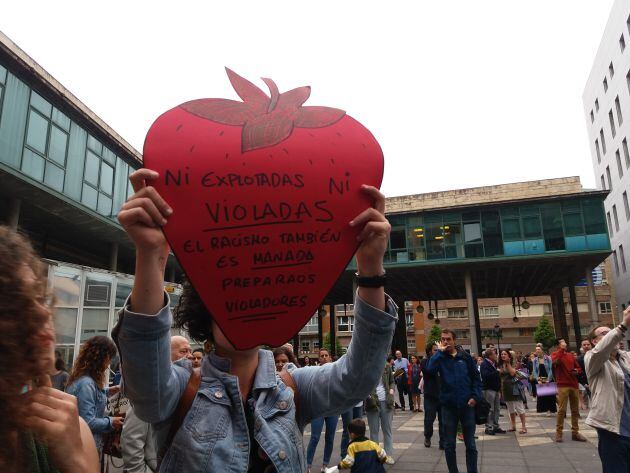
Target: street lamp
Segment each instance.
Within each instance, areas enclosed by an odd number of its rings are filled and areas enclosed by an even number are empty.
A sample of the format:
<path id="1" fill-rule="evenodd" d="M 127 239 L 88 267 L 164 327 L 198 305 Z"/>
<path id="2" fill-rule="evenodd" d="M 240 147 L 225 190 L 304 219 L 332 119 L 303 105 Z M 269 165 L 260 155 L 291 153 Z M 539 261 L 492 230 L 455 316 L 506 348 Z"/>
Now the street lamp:
<path id="1" fill-rule="evenodd" d="M 494 329 L 493 331 L 495 336 L 497 339 L 497 353 L 500 357 L 500 339 L 502 336 L 502 330 L 499 324 L 495 324 Z"/>

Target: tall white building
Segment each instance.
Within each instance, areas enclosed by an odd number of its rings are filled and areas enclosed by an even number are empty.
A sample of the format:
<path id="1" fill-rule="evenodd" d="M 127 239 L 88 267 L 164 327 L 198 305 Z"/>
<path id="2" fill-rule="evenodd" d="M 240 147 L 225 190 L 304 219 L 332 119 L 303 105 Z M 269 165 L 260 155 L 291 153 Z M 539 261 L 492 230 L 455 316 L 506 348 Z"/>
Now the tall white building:
<path id="1" fill-rule="evenodd" d="M 630 133 L 630 0 L 618 0 L 614 3 L 583 94 L 583 102 L 591 150 L 593 166 L 598 188 L 611 190 L 605 201 L 606 217 L 613 251 L 612 262 L 615 291 L 620 311 L 630 306 L 630 206 L 629 202 L 630 184 L 630 153 L 629 149 Z"/>

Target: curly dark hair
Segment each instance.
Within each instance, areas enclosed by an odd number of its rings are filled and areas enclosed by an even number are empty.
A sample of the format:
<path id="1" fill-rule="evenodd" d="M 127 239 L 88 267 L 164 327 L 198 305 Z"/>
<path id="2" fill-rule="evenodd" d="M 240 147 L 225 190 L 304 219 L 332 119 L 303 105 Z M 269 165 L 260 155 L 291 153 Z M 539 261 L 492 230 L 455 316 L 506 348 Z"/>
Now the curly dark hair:
<path id="1" fill-rule="evenodd" d="M 19 417 L 20 392 L 25 385 L 45 374 L 45 368 L 41 363 L 42 348 L 38 336 L 48 317 L 38 306 L 48 299 L 44 265 L 38 258 L 27 239 L 8 227 L 0 226 L 0 285 L 3 289 L 0 298 L 0 360 L 0 417 L 2 424 L 0 431 L 0 469 L 5 472 L 26 471 L 25 464 L 29 460 L 21 448 L 15 432 L 20 430 Z M 31 284 L 24 274 L 29 268 L 35 277 Z"/>
<path id="2" fill-rule="evenodd" d="M 104 388 L 106 380 L 104 375 L 107 368 L 105 362 L 112 359 L 117 354 L 117 350 L 113 341 L 109 338 L 105 336 L 94 336 L 85 341 L 81 347 L 79 354 L 75 362 L 67 384 L 69 386 L 76 380 L 82 376 L 90 376 L 96 383 L 99 387 Z"/>
<path id="3" fill-rule="evenodd" d="M 186 331 L 193 340 L 202 343 L 208 340 L 213 341 L 211 326 L 212 316 L 207 309 L 196 291 L 190 282 L 186 279 L 183 283 L 183 288 L 182 293 L 173 315 L 175 326 Z"/>

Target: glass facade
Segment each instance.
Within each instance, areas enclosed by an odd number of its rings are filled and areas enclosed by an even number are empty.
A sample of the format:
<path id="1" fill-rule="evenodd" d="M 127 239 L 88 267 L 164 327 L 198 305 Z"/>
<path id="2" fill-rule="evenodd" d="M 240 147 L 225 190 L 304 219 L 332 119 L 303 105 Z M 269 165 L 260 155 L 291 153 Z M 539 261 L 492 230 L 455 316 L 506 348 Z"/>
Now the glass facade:
<path id="1" fill-rule="evenodd" d="M 574 197 L 556 201 L 521 205 L 507 205 L 451 212 L 427 212 L 412 214 L 399 214 L 387 215 L 393 229 L 385 259 L 386 263 L 412 263 L 475 258 L 485 258 L 610 249 L 602 197 Z"/>
<path id="2" fill-rule="evenodd" d="M 96 213 L 116 224 L 115 214 L 131 192 L 131 187 L 128 183 L 128 175 L 141 165 L 130 158 L 118 156 L 90 132 L 78 124 L 39 93 L 15 76 L 4 66 L 0 65 L 0 162 L 10 168 L 14 174 L 36 181 L 51 191 L 65 196 L 82 209 Z"/>
<path id="3" fill-rule="evenodd" d="M 54 295 L 55 305 L 54 309 L 57 340 L 57 348 L 69 367 L 73 363 L 81 344 L 90 337 L 98 335 L 110 335 L 113 327 L 118 320 L 118 314 L 130 293 L 133 285 L 133 276 L 112 272 L 71 265 L 59 262 L 47 261 L 49 266 L 48 275 L 48 283 Z M 175 307 L 180 297 L 182 287 L 169 283 L 165 287 L 170 296 L 171 307 Z"/>

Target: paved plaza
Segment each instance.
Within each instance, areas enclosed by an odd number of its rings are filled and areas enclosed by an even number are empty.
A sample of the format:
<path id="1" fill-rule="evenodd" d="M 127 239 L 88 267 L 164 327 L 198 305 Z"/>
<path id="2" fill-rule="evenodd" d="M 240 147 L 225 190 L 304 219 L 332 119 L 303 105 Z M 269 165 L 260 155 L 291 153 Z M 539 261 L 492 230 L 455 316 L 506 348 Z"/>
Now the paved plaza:
<path id="1" fill-rule="evenodd" d="M 513 433 L 491 436 L 485 435 L 483 425 L 477 428 L 477 446 L 479 453 L 479 473 L 594 473 L 602 471 L 597 451 L 597 436 L 595 430 L 585 425 L 586 411 L 582 411 L 582 418 L 580 424 L 581 433 L 589 440 L 585 443 L 571 441 L 570 419 L 565 421 L 564 443 L 555 443 L 553 439 L 555 434 L 555 415 L 550 417 L 535 412 L 535 400 L 530 400 L 527 418 L 528 434 L 522 435 Z M 385 465 L 388 472 L 448 472 L 443 450 L 437 449 L 437 437 L 434 437 L 432 447 L 428 449 L 423 446 L 423 413 L 402 412 L 397 410 L 394 417 L 394 457 L 397 463 L 393 466 Z M 339 418 L 335 439 L 331 463 L 339 462 L 342 425 Z M 312 473 L 318 473 L 321 466 L 324 446 L 325 428 L 316 451 Z M 460 472 L 465 473 L 465 448 L 463 442 L 457 441 L 457 455 Z M 502 408 L 501 426 L 507 428 L 507 411 Z M 310 438 L 310 425 L 305 430 L 304 441 L 305 450 Z M 120 473 L 123 469 L 110 466 L 109 473 Z M 121 459 L 113 459 L 116 465 L 120 464 Z"/>
<path id="2" fill-rule="evenodd" d="M 555 443 L 553 439 L 555 434 L 555 415 L 551 417 L 535 412 L 535 401 L 532 401 L 527 416 L 528 434 L 522 435 L 513 433 L 491 436 L 485 435 L 483 425 L 477 428 L 477 446 L 479 453 L 479 472 L 484 473 L 565 473 L 584 472 L 593 473 L 602 471 L 597 451 L 597 435 L 595 430 L 585 425 L 586 412 L 582 411 L 580 426 L 581 432 L 588 439 L 587 443 L 571 441 L 570 420 L 565 421 L 564 443 Z M 423 413 L 400 412 L 396 410 L 393 429 L 396 465 L 386 467 L 388 472 L 448 472 L 443 450 L 437 449 L 437 438 L 434 437 L 432 447 L 428 449 L 423 446 Z M 313 473 L 319 472 L 323 453 L 324 433 L 322 433 L 313 465 Z M 457 455 L 460 472 L 465 473 L 465 448 L 463 442 L 457 441 Z M 341 438 L 341 419 L 338 425 L 331 463 L 339 461 L 339 446 Z M 507 411 L 502 408 L 501 427 L 507 427 Z M 305 447 L 310 439 L 308 427 L 304 439 Z"/>

